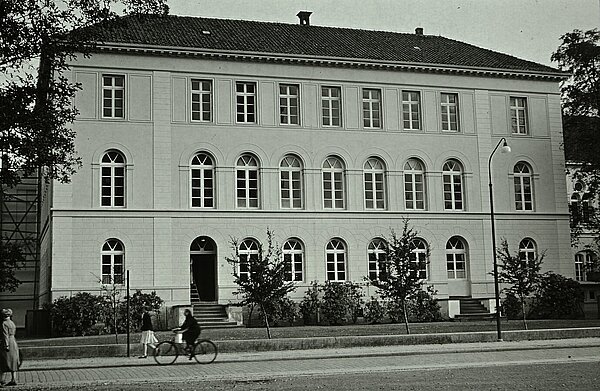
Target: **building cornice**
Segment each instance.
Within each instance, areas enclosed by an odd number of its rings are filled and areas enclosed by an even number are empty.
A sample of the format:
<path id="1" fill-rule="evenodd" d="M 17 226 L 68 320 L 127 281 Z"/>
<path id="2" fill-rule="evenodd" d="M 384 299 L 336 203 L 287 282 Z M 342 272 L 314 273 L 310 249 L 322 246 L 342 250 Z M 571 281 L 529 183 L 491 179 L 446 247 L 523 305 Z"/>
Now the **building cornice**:
<path id="1" fill-rule="evenodd" d="M 331 67 L 338 67 L 383 70 L 403 71 L 471 76 L 543 80 L 548 81 L 560 81 L 569 77 L 569 73 L 559 72 L 543 72 L 460 66 L 420 63 L 386 61 L 337 57 L 320 57 L 260 52 L 230 51 L 215 50 L 200 48 L 157 46 L 159 45 L 141 45 L 118 43 L 102 43 L 95 46 L 94 50 L 99 52 L 122 53 L 145 55 L 177 57 L 196 57 L 219 60 L 292 64 Z"/>

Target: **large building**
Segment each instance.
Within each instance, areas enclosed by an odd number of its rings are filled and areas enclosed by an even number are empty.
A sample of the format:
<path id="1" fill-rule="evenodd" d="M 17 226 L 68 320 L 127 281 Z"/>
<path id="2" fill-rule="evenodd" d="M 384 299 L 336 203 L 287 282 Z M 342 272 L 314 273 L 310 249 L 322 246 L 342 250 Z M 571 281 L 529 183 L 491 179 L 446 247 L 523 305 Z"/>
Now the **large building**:
<path id="1" fill-rule="evenodd" d="M 435 288 L 449 317 L 460 312 L 460 299 L 477 299 L 493 313 L 492 253 L 487 159 L 504 136 L 513 152 L 494 155 L 492 162 L 497 235 L 526 257 L 545 250 L 544 269 L 574 277 L 569 237 L 558 83 L 565 76 L 552 68 L 439 36 L 426 35 L 420 27 L 412 34 L 310 26 L 309 13 L 300 12 L 298 25 L 185 17 L 129 17 L 97 28 L 100 43 L 91 57 L 74 60 L 70 77 L 83 87 L 73 102 L 78 109 L 76 146 L 84 165 L 68 184 L 52 184 L 47 229 L 43 232 L 40 297 L 42 302 L 81 291 L 98 291 L 101 283 L 122 282 L 124 270 L 129 270 L 131 289 L 154 290 L 170 305 L 188 305 L 193 299 L 225 305 L 236 300 L 231 265 L 224 259 L 233 253 L 229 239 L 238 238 L 242 255 L 253 256 L 268 227 L 273 230 L 290 264 L 288 278 L 297 282 L 296 298 L 301 298 L 310 281 L 364 281 L 364 277 L 377 271 L 377 258 L 381 255 L 384 237 L 401 228 L 404 217 L 419 233 L 415 259 L 429 258 L 420 273 Z"/>

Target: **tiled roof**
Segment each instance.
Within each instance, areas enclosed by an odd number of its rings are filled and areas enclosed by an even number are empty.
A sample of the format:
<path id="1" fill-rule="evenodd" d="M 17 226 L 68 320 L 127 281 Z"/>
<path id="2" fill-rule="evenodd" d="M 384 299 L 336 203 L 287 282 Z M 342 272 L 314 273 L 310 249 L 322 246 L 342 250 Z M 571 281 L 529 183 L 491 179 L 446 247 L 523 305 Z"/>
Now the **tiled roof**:
<path id="1" fill-rule="evenodd" d="M 106 44 L 113 43 L 140 46 L 146 45 L 197 50 L 202 49 L 227 52 L 256 52 L 266 54 L 301 56 L 324 59 L 331 58 L 385 62 L 473 68 L 495 69 L 499 70 L 557 74 L 558 70 L 550 67 L 440 36 L 328 27 L 321 26 L 193 17 L 169 15 L 165 16 L 129 16 L 93 27 L 100 41 Z"/>

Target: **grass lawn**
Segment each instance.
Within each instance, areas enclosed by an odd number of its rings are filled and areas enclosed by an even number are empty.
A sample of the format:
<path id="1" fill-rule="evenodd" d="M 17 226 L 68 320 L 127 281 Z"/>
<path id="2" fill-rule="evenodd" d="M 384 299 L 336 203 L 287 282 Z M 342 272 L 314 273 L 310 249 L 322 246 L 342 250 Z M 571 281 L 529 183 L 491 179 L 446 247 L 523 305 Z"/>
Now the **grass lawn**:
<path id="1" fill-rule="evenodd" d="M 381 335 L 395 335 L 406 334 L 404 324 L 365 324 L 334 326 L 312 326 L 272 327 L 271 332 L 273 338 L 301 338 L 324 337 Z M 477 321 L 475 322 L 452 322 L 414 323 L 410 324 L 411 334 L 449 333 L 489 331 L 496 331 L 496 321 Z M 262 327 L 254 327 L 252 328 L 240 328 L 206 329 L 202 331 L 202 336 L 216 341 L 225 340 L 266 339 L 266 329 Z M 19 344 L 23 346 L 58 345 L 86 345 L 115 343 L 115 335 L 102 335 L 96 336 L 57 338 L 38 340 L 20 339 Z M 574 328 L 583 327 L 600 327 L 600 319 L 596 320 L 534 320 L 528 321 L 529 329 Z M 502 330 L 522 330 L 523 326 L 521 321 L 513 320 L 502 320 Z M 168 331 L 160 331 L 156 333 L 158 340 L 171 339 L 172 333 Z M 139 343 L 140 333 L 131 333 L 131 343 Z M 119 343 L 126 343 L 126 335 L 119 335 Z"/>

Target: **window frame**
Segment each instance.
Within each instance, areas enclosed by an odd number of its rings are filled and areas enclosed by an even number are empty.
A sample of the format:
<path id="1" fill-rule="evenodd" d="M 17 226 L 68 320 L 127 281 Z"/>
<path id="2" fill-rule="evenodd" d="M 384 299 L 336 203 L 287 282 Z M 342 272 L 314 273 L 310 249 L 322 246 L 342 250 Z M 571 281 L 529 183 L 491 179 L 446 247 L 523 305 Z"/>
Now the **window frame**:
<path id="1" fill-rule="evenodd" d="M 299 84 L 287 83 L 279 83 L 278 87 L 279 109 L 279 124 L 283 126 L 301 126 L 301 93 Z M 295 96 L 291 91 L 294 87 L 296 90 Z M 295 107 L 296 112 L 295 116 L 290 112 L 292 112 Z M 286 89 L 286 93 L 282 93 L 282 88 Z M 296 105 L 291 104 L 295 99 Z M 294 116 L 296 118 L 296 122 L 293 121 Z M 285 117 L 286 121 L 283 121 Z"/>
<path id="2" fill-rule="evenodd" d="M 461 130 L 460 111 L 459 98 L 459 94 L 455 92 L 440 92 L 440 112 L 441 128 L 442 132 L 455 133 L 459 133 Z M 455 129 L 452 128 L 453 121 L 451 121 L 452 115 L 452 108 L 455 112 Z M 455 102 L 449 102 L 451 97 L 455 97 Z M 448 129 L 443 128 L 447 125 Z"/>
<path id="3" fill-rule="evenodd" d="M 537 246 L 536 242 L 532 239 L 528 237 L 522 239 L 519 243 L 519 257 L 521 261 L 521 266 L 524 268 L 529 268 L 537 257 Z"/>
<path id="4" fill-rule="evenodd" d="M 509 101 L 510 118 L 511 134 L 518 136 L 525 136 L 529 135 L 529 126 L 528 103 L 526 97 L 510 96 Z M 522 105 L 518 104 L 522 101 Z M 524 124 L 521 124 L 521 119 Z"/>
<path id="5" fill-rule="evenodd" d="M 254 125 L 258 124 L 258 83 L 254 81 L 240 81 L 242 80 L 234 82 L 234 87 L 235 123 L 241 125 Z M 254 90 L 252 93 L 246 91 L 248 86 L 253 86 Z M 244 85 L 244 91 L 238 92 L 238 86 Z M 239 115 L 243 115 L 244 121 L 239 121 Z M 248 103 L 249 98 L 253 98 L 253 103 Z M 253 108 L 252 113 L 248 109 L 249 105 Z M 240 96 L 243 100 L 243 103 L 238 102 Z M 240 107 L 244 108 L 243 112 L 238 111 Z M 252 121 L 247 120 L 249 116 L 252 116 Z"/>
<path id="6" fill-rule="evenodd" d="M 367 87 L 361 89 L 362 115 L 362 121 L 363 129 L 383 129 L 383 96 L 381 88 L 365 88 Z M 378 98 L 373 98 L 373 93 L 378 93 Z M 369 97 L 365 97 L 365 93 L 368 93 Z M 377 125 L 373 124 L 378 121 Z"/>
<path id="7" fill-rule="evenodd" d="M 347 244 L 341 238 L 332 238 L 327 243 L 325 247 L 326 261 L 326 281 L 348 281 L 348 272 L 347 268 L 348 262 L 347 251 Z M 330 273 L 333 273 L 335 279 L 330 279 Z M 337 242 L 338 246 L 333 245 L 329 248 L 332 243 Z M 329 270 L 330 263 L 333 267 L 333 270 Z M 332 255 L 333 259 L 331 263 L 329 255 Z M 342 259 L 340 262 L 339 257 L 341 253 Z M 340 265 L 343 265 L 343 270 L 340 269 Z M 341 251 L 339 245 L 343 246 Z"/>
<path id="8" fill-rule="evenodd" d="M 189 207 L 195 209 L 214 209 L 216 206 L 216 163 L 212 155 L 203 151 L 199 151 L 192 156 L 189 168 L 189 194 L 190 198 Z M 210 160 L 211 164 L 194 164 L 194 160 L 202 154 Z M 211 193 L 210 197 L 206 197 L 206 181 L 210 179 L 211 185 L 209 188 Z M 194 187 L 194 180 L 200 180 L 200 187 Z M 198 189 L 200 196 L 198 197 L 194 197 L 194 188 Z M 200 206 L 194 206 L 194 199 L 200 199 Z M 200 176 L 197 178 L 194 177 L 194 170 L 198 170 Z M 207 180 L 206 172 L 210 172 L 211 176 Z M 207 200 L 211 199 L 211 205 L 207 206 Z"/>
<path id="9" fill-rule="evenodd" d="M 343 113 L 342 104 L 342 88 L 338 86 L 321 86 L 321 126 L 327 128 L 341 128 L 343 124 L 342 117 Z M 337 118 L 337 124 L 333 123 L 336 118 L 333 113 L 335 112 L 336 108 L 334 108 L 334 102 L 338 102 L 338 106 L 337 109 L 338 113 Z M 337 98 L 332 96 L 331 92 L 335 90 L 339 94 Z M 325 124 L 325 120 L 327 117 L 329 120 L 329 124 Z M 328 94 L 327 96 L 323 95 L 325 90 L 327 90 Z M 325 111 L 327 111 L 329 115 L 325 116 Z"/>
<path id="10" fill-rule="evenodd" d="M 385 271 L 380 269 L 380 262 L 384 262 L 387 257 L 387 242 L 382 238 L 373 238 L 369 243 L 367 247 L 367 255 L 368 271 L 368 275 L 371 280 L 379 280 L 381 273 Z"/>
<path id="11" fill-rule="evenodd" d="M 190 84 L 189 82 L 190 90 L 190 122 L 197 123 L 214 123 L 214 84 L 212 79 L 194 78 L 190 78 Z M 208 111 L 209 119 L 203 119 L 205 112 L 203 109 L 204 102 L 202 98 L 208 95 Z M 207 91 L 202 88 L 205 82 L 209 84 L 209 90 Z M 194 111 L 194 106 L 195 102 L 199 105 L 199 110 Z M 194 83 L 199 83 L 200 89 L 194 89 Z M 200 119 L 194 119 L 195 112 L 199 114 Z M 199 98 L 198 102 L 193 101 L 196 94 Z"/>
<path id="12" fill-rule="evenodd" d="M 323 188 L 323 208 L 329 210 L 342 210 L 346 209 L 346 170 L 344 162 L 341 158 L 334 156 L 329 156 L 324 160 L 321 171 L 322 171 L 322 179 L 321 183 Z M 330 162 L 332 160 L 339 162 L 340 167 L 333 167 Z M 331 193 L 331 197 L 327 199 L 326 195 L 328 191 Z M 341 198 L 336 197 L 338 192 L 341 192 Z M 335 185 L 339 183 L 341 187 L 338 189 Z M 329 191 L 327 188 L 326 183 L 330 184 Z M 330 175 L 330 179 L 326 179 L 326 175 Z M 328 208 L 327 204 L 328 200 L 331 204 Z M 341 206 L 338 206 L 338 201 L 341 202 Z M 327 163 L 330 167 L 324 167 Z"/>
<path id="13" fill-rule="evenodd" d="M 530 212 L 534 211 L 533 169 L 532 169 L 531 165 L 523 161 L 518 161 L 513 167 L 513 182 L 514 202 L 515 210 L 519 212 Z M 520 169 L 517 173 L 518 167 L 523 167 L 528 171 L 526 172 Z M 529 196 L 529 200 L 527 200 L 527 196 Z M 520 203 L 522 207 L 518 207 Z M 527 188 L 530 190 L 527 192 Z"/>
<path id="14" fill-rule="evenodd" d="M 408 131 L 423 131 L 422 120 L 422 111 L 421 92 L 412 90 L 402 90 L 402 122 L 403 130 Z M 414 101 L 412 100 L 412 94 L 415 94 L 418 100 Z M 415 120 L 417 123 L 417 128 L 413 127 Z M 406 119 L 406 114 L 410 115 L 409 116 L 409 120 Z M 408 128 L 406 125 L 407 121 L 408 121 L 410 125 Z M 412 117 L 417 116 L 416 120 Z M 416 114 L 414 109 L 416 106 Z M 407 95 L 405 98 L 405 94 Z"/>
<path id="15" fill-rule="evenodd" d="M 411 262 L 416 264 L 418 268 L 417 270 L 419 279 L 424 281 L 428 280 L 429 275 L 428 264 L 429 263 L 428 256 L 428 243 L 424 239 L 420 238 L 416 238 L 411 241 L 411 246 L 412 248 L 409 257 Z M 422 244 L 422 247 L 418 246 Z"/>
<path id="16" fill-rule="evenodd" d="M 243 154 L 237 159 L 235 169 L 235 181 L 236 207 L 242 209 L 260 209 L 260 164 L 256 156 L 248 153 Z M 243 181 L 243 187 L 240 186 L 240 181 Z M 240 196 L 240 192 L 243 192 L 244 196 Z M 255 197 L 251 196 L 254 191 Z M 252 185 L 253 181 L 255 184 L 253 188 Z M 244 175 L 240 178 L 240 173 Z M 244 205 L 239 205 L 241 201 Z M 251 164 L 253 161 L 254 165 Z"/>
<path id="17" fill-rule="evenodd" d="M 447 242 L 445 248 L 446 262 L 447 280 L 466 280 L 469 278 L 468 273 L 468 246 L 465 240 L 458 236 L 452 236 Z M 451 240 L 455 240 L 463 246 L 460 248 L 455 245 L 451 244 Z M 464 271 L 464 276 L 458 277 L 457 271 L 462 270 Z M 464 269 L 458 269 L 456 264 L 464 264 Z M 451 270 L 447 267 L 451 263 L 453 264 L 453 269 Z M 456 260 L 462 254 L 462 260 Z M 449 259 L 450 255 L 452 258 L 452 263 Z M 450 244 L 452 248 L 447 248 Z M 452 273 L 452 276 L 449 275 Z"/>
<path id="18" fill-rule="evenodd" d="M 126 120 L 126 74 L 108 73 L 106 74 L 102 74 L 100 78 L 101 90 L 101 119 L 118 120 Z M 121 108 L 122 115 L 117 117 L 116 112 L 117 109 L 116 102 L 120 99 L 121 101 Z M 105 78 L 111 78 L 111 84 L 108 86 L 105 85 Z M 122 86 L 117 86 L 116 83 L 117 78 L 122 80 Z M 121 91 L 122 97 L 120 98 L 116 98 L 117 91 Z M 110 100 L 110 107 L 105 106 L 106 99 Z M 105 97 L 105 91 L 110 91 L 110 97 Z M 110 115 L 105 115 L 105 110 L 110 109 Z"/>
<path id="19" fill-rule="evenodd" d="M 241 280 L 246 281 L 250 280 L 252 272 L 251 269 L 250 260 L 253 256 L 258 259 L 260 248 L 259 242 L 253 238 L 246 238 L 240 242 L 238 246 L 238 260 L 237 271 L 238 275 Z"/>
<path id="20" fill-rule="evenodd" d="M 304 166 L 302 161 L 299 157 L 290 154 L 283 157 L 280 162 L 279 169 L 280 204 L 281 209 L 297 209 L 299 210 L 304 208 Z M 291 165 L 283 166 L 284 162 L 288 162 L 289 159 L 293 159 L 298 162 L 299 166 L 296 168 Z M 287 189 L 283 187 L 284 182 L 290 184 Z M 298 179 L 294 181 L 294 173 L 298 173 Z M 299 198 L 294 197 L 294 192 L 299 192 Z M 283 202 L 287 200 L 289 202 L 289 206 L 285 206 Z M 284 172 L 288 174 L 288 178 L 284 179 L 283 176 Z M 284 197 L 284 191 L 289 193 L 289 197 Z M 294 206 L 296 201 L 298 201 L 299 206 Z M 298 186 L 297 190 L 294 186 L 295 182 Z"/>
<path id="21" fill-rule="evenodd" d="M 306 262 L 305 259 L 305 248 L 303 242 L 297 238 L 288 238 L 282 246 L 282 255 L 285 265 L 285 281 L 300 282 L 304 281 L 304 271 Z M 288 270 L 288 260 L 285 259 L 287 254 L 289 257 L 289 273 Z M 286 245 L 293 242 L 294 246 L 290 245 L 286 250 Z M 299 254 L 300 256 L 300 260 L 295 260 Z M 299 271 L 298 270 L 298 265 L 300 266 Z M 300 278 L 297 278 L 299 274 Z M 288 273 L 290 277 L 288 278 Z"/>
<path id="22" fill-rule="evenodd" d="M 454 159 L 448 159 L 444 164 L 442 169 L 443 199 L 445 211 L 465 211 L 465 197 L 464 174 L 464 167 L 460 162 Z M 452 170 L 446 170 L 446 166 L 450 163 L 454 163 L 454 167 L 458 167 L 460 171 Z M 457 183 L 456 178 L 460 178 L 460 192 L 456 192 L 456 187 Z M 447 202 L 451 202 L 452 208 L 447 207 Z M 448 184 L 451 190 L 449 192 L 445 189 Z M 450 201 L 446 199 L 447 194 L 450 194 Z M 456 195 L 460 193 L 460 200 L 457 200 Z M 449 178 L 450 182 L 447 182 L 447 178 Z M 456 206 L 460 203 L 460 207 Z"/>
<path id="23" fill-rule="evenodd" d="M 386 210 L 387 206 L 386 197 L 386 167 L 384 163 L 380 158 L 374 157 L 370 157 L 365 162 L 363 166 L 364 208 L 370 210 Z M 378 168 L 374 166 L 373 162 L 381 167 Z M 382 185 L 380 189 L 376 188 L 378 184 Z M 373 206 L 369 207 L 369 202 L 371 202 Z M 367 188 L 369 183 L 372 189 Z"/>
<path id="24" fill-rule="evenodd" d="M 426 172 L 424 163 L 419 158 L 408 158 L 404 165 L 404 169 L 403 174 L 404 178 L 404 188 L 405 210 L 426 210 L 427 206 L 426 197 Z M 422 166 L 420 170 L 416 169 L 409 163 L 415 162 Z M 419 198 L 418 198 L 419 192 L 421 195 L 422 208 L 418 207 Z M 417 178 L 420 174 L 421 180 L 420 178 L 421 191 L 418 190 L 418 183 Z M 412 196 L 410 201 L 408 197 L 409 193 Z M 407 189 L 408 185 L 409 183 L 412 189 Z M 409 206 L 409 202 L 412 202 L 413 206 Z M 409 176 L 410 181 L 406 180 Z"/>
<path id="25" fill-rule="evenodd" d="M 101 248 L 101 283 L 104 285 L 109 284 L 120 285 L 124 285 L 125 263 L 125 246 L 121 240 L 114 238 L 108 238 L 103 244 Z M 121 259 L 120 266 L 121 268 L 120 279 L 116 278 L 115 268 L 118 264 L 115 260 L 118 255 Z M 104 273 L 104 267 L 107 266 L 110 268 L 110 273 Z M 108 256 L 109 262 L 105 262 L 106 257 Z M 115 244 L 111 246 L 111 242 Z M 116 250 L 118 246 L 120 249 Z"/>
<path id="26" fill-rule="evenodd" d="M 125 156 L 121 151 L 115 150 L 108 150 L 101 156 L 100 161 L 100 207 L 105 208 L 127 208 L 127 161 Z M 122 205 L 117 205 L 116 202 L 117 195 L 116 194 L 118 187 L 122 187 L 122 196 L 118 197 L 122 199 Z M 109 188 L 109 204 L 104 204 L 105 197 L 103 193 L 105 188 Z M 114 154 L 122 159 L 122 162 L 115 162 L 115 159 L 110 157 L 110 154 Z M 116 186 L 117 179 L 122 178 L 122 186 Z M 109 185 L 105 187 L 104 180 L 107 177 L 109 181 Z M 105 169 L 110 170 L 110 175 L 106 176 L 104 174 Z M 109 156 L 110 162 L 104 162 L 105 156 Z M 117 174 L 118 169 L 122 170 L 122 175 Z"/>

